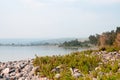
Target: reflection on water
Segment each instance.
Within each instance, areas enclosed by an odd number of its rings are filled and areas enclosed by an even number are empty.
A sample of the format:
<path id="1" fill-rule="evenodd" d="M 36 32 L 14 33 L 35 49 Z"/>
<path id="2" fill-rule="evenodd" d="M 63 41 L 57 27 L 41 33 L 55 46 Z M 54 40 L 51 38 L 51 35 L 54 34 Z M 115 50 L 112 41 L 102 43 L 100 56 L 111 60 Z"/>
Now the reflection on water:
<path id="1" fill-rule="evenodd" d="M 68 49 L 77 51 L 81 48 L 75 47 L 63 47 L 64 49 Z"/>
<path id="2" fill-rule="evenodd" d="M 24 47 L 16 46 L 0 46 L 0 61 L 10 61 L 17 60 L 26 59 L 30 59 L 35 57 L 35 54 L 39 56 L 45 56 L 60 55 L 64 55 L 72 52 L 84 50 L 85 49 L 77 48 L 66 48 L 55 46 L 22 46 Z"/>

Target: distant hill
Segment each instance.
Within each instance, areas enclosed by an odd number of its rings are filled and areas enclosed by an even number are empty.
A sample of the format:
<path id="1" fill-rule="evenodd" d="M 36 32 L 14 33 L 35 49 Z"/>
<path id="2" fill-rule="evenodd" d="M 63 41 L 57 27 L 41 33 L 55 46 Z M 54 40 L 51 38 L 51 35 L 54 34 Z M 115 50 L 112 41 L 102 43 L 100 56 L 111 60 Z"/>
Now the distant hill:
<path id="1" fill-rule="evenodd" d="M 69 41 L 77 39 L 77 38 L 60 38 L 56 39 L 0 39 L 0 44 L 3 45 L 42 45 L 47 44 L 45 45 L 50 44 L 60 44 L 66 42 L 64 41 Z M 87 40 L 87 38 L 78 38 L 78 40 L 80 41 Z"/>
<path id="2" fill-rule="evenodd" d="M 65 42 L 65 41 L 69 41 L 77 39 L 77 38 L 60 38 L 56 39 L 51 39 L 40 41 L 31 43 L 34 44 L 48 44 L 46 43 L 51 44 L 61 44 Z M 78 38 L 79 42 L 80 41 L 83 41 L 88 39 L 86 38 Z"/>
<path id="3" fill-rule="evenodd" d="M 41 39 L 0 39 L 0 44 L 10 44 L 14 43 L 15 44 L 29 44 L 34 41 L 36 42 L 37 41 L 41 41 Z"/>

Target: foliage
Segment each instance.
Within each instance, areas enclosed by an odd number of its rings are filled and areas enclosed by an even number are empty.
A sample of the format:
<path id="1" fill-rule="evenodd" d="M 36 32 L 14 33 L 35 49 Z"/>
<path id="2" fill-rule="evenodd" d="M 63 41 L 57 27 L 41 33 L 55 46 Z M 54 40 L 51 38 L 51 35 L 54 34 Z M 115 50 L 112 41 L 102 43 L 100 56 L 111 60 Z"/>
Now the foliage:
<path id="1" fill-rule="evenodd" d="M 120 27 L 117 27 L 116 30 L 116 34 L 119 33 L 120 33 Z"/>
<path id="2" fill-rule="evenodd" d="M 60 46 L 65 47 L 90 47 L 88 46 L 89 42 L 90 41 L 86 41 L 82 42 L 78 41 L 78 39 L 70 41 L 66 42 L 68 41 L 66 41 L 62 44 L 58 46 L 62 47 Z"/>
<path id="3" fill-rule="evenodd" d="M 110 46 L 114 45 L 120 47 L 120 35 L 118 35 L 120 32 L 120 27 L 117 27 L 116 30 L 112 30 L 110 31 L 104 32 L 101 34 L 90 35 L 88 38 L 89 38 L 89 41 L 87 41 L 81 42 L 76 39 L 77 40 L 74 40 L 66 42 L 66 41 L 62 44 L 59 46 L 66 47 L 90 47 L 90 44 L 97 46 L 102 46 L 102 47 L 106 46 Z"/>
<path id="4" fill-rule="evenodd" d="M 67 47 L 72 46 L 81 46 L 81 41 L 80 43 L 77 39 L 75 40 L 70 41 L 66 42 L 66 41 L 60 46 L 69 46 Z"/>
<path id="5" fill-rule="evenodd" d="M 99 36 L 101 36 L 97 34 L 95 35 L 90 35 L 89 38 L 90 43 L 96 45 L 99 43 Z"/>
<path id="6" fill-rule="evenodd" d="M 116 38 L 114 43 L 114 47 L 115 46 L 120 48 L 120 33 L 117 33 Z"/>
<path id="7" fill-rule="evenodd" d="M 92 51 L 85 51 L 81 52 L 77 52 L 62 56 L 55 56 L 49 57 L 51 56 L 47 57 L 49 56 L 43 57 L 38 57 L 37 55 L 33 62 L 34 66 L 38 66 L 41 68 L 37 71 L 42 75 L 44 75 L 51 78 L 54 78 L 55 73 L 56 75 L 55 71 L 53 74 L 51 71 L 52 69 L 60 65 L 62 65 L 62 68 L 60 73 L 62 77 L 61 76 L 61 80 L 74 80 L 74 79 L 71 75 L 71 73 L 69 69 L 72 67 L 76 67 L 77 68 L 84 74 L 88 74 L 90 70 L 91 71 L 94 70 L 95 67 L 99 65 L 97 64 L 102 60 L 98 57 L 100 56 L 94 55 L 90 55 Z"/>
<path id="8" fill-rule="evenodd" d="M 33 62 L 34 66 L 40 66 L 39 70 L 36 71 L 36 73 L 38 72 L 41 74 L 39 75 L 44 75 L 50 78 L 53 78 L 54 80 L 54 74 L 55 76 L 56 72 L 51 72 L 52 69 L 60 65 L 62 65 L 60 72 L 61 77 L 60 80 L 76 80 L 74 77 L 71 76 L 70 67 L 74 67 L 80 70 L 80 72 L 84 75 L 83 77 L 79 77 L 77 80 L 94 80 L 92 79 L 95 78 L 98 80 L 119 80 L 120 78 L 120 73 L 119 68 L 120 70 L 120 64 L 119 66 L 120 61 L 119 59 L 114 61 L 110 60 L 109 60 L 106 62 L 104 62 L 102 56 L 100 55 L 96 55 L 93 53 L 97 51 L 90 50 L 86 50 L 88 51 L 76 52 L 66 55 L 62 56 L 58 55 L 60 56 L 54 56 L 38 57 L 37 55 Z M 103 48 L 104 50 L 117 51 L 115 50 L 116 48 L 111 46 L 107 47 L 109 46 Z M 98 67 L 99 67 L 99 69 L 95 69 Z M 98 64 L 101 63 L 103 64 Z"/>
<path id="9" fill-rule="evenodd" d="M 118 41 L 120 39 L 117 39 L 117 34 L 120 33 L 120 27 L 117 27 L 115 31 L 113 30 L 109 32 L 110 31 L 106 32 L 101 33 L 103 34 L 91 35 L 89 36 L 89 40 L 91 44 L 95 45 L 99 44 L 98 45 L 103 47 L 104 46 L 112 46 L 115 42 L 116 39 Z M 116 44 L 117 44 L 117 43 L 116 42 Z M 119 46 L 120 46 L 120 45 L 119 44 Z"/>

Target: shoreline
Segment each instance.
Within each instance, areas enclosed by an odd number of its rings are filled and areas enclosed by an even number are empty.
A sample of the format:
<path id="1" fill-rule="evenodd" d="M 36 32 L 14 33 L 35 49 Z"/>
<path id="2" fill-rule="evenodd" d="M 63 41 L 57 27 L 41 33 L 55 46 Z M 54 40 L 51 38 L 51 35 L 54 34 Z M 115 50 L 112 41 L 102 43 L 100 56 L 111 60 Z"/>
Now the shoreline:
<path id="1" fill-rule="evenodd" d="M 4 62 L 0 62 L 0 80 L 40 80 L 40 76 L 42 75 L 35 75 L 35 73 L 41 68 L 38 66 L 34 67 L 33 62 L 34 59 L 26 59 L 26 60 L 10 61 Z M 109 52 L 105 51 L 92 51 L 92 52 L 88 50 L 84 50 L 87 51 L 85 54 L 83 50 L 83 53 L 81 55 L 84 54 L 84 56 L 83 57 L 87 59 L 87 58 L 96 57 L 98 56 L 101 60 L 101 61 L 97 63 L 97 67 L 96 65 L 95 68 L 91 71 L 89 71 L 91 72 L 86 74 L 82 73 L 85 71 L 81 72 L 81 74 L 92 76 L 92 73 L 95 71 L 97 72 L 97 75 L 95 76 L 99 76 L 99 74 L 98 73 L 102 71 L 102 70 L 104 70 L 106 71 L 106 70 L 103 66 L 103 69 L 102 69 L 102 66 L 107 65 L 105 66 L 109 65 L 111 65 L 107 63 L 111 63 L 111 62 L 119 67 L 116 69 L 116 73 L 120 73 L 120 52 L 118 51 Z M 74 55 L 72 56 L 76 55 L 80 56 L 78 53 L 81 53 L 79 52 L 77 53 L 77 52 L 74 54 L 72 53 L 68 55 Z M 111 73 L 109 72 L 105 72 L 103 71 L 103 73 L 106 75 Z M 64 57 L 66 56 L 61 56 L 61 60 Z M 97 77 L 93 77 L 91 78 L 94 79 L 92 78 L 98 79 Z M 55 59 L 55 56 L 51 57 L 48 59 L 52 58 L 51 59 L 54 57 Z M 116 62 L 117 60 L 118 64 L 113 63 Z M 57 66 L 62 65 L 62 63 L 60 64 Z M 82 78 L 86 77 L 84 76 L 82 77 L 80 78 Z M 53 68 L 54 68 L 54 66 L 50 67 Z M 46 59 L 48 58 L 43 57 Z M 46 63 L 44 66 L 47 65 Z M 69 63 L 65 64 L 68 65 L 68 64 Z M 91 53 L 86 53 L 89 52 Z M 39 65 L 41 64 L 36 64 Z M 78 69 L 80 70 L 79 67 Z M 69 61 L 71 61 L 70 59 Z M 81 66 L 83 66 L 82 64 Z M 112 71 L 111 69 L 110 71 Z M 102 76 L 104 76 L 103 74 Z M 48 77 L 47 75 L 46 77 Z M 70 69 L 70 66 L 69 67 Z"/>
<path id="2" fill-rule="evenodd" d="M 1 60 L 0 63 L 4 63 L 13 62 L 25 61 L 29 61 L 30 59 L 30 61 L 34 59 L 35 58 L 26 58 L 24 59 L 19 59 L 7 60 Z"/>

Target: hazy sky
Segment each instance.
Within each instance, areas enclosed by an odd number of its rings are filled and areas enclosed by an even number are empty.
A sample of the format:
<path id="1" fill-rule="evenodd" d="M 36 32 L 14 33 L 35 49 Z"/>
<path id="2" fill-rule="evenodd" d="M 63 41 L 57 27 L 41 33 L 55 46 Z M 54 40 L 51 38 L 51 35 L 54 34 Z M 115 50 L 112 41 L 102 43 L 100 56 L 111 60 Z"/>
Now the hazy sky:
<path id="1" fill-rule="evenodd" d="M 104 31 L 108 31 L 116 29 L 117 26 L 120 26 L 120 0 L 0 0 L 0 38 L 53 38 L 72 37 L 87 37 L 91 34 L 100 33 Z"/>

